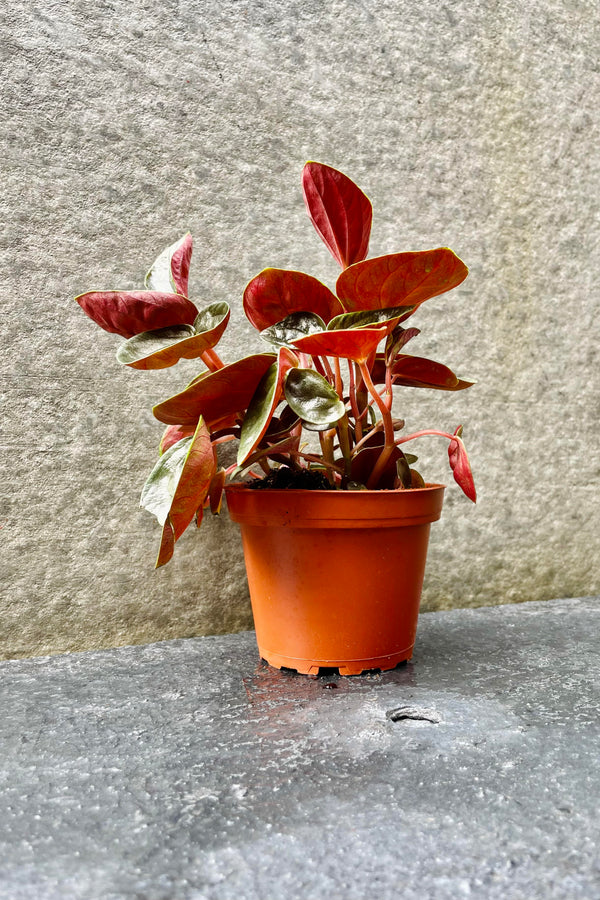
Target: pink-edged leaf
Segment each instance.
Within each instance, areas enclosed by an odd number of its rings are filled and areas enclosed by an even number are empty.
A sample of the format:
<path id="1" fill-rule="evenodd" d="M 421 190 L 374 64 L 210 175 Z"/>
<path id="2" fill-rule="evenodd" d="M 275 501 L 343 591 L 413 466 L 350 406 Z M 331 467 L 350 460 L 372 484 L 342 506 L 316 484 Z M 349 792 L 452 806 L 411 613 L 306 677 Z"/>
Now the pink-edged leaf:
<path id="1" fill-rule="evenodd" d="M 216 469 L 215 455 L 209 431 L 201 418 L 192 437 L 184 438 L 161 455 L 145 484 L 141 495 L 141 505 L 154 514 L 163 526 L 163 537 L 157 565 L 163 565 L 172 555 L 174 542 L 178 540 L 192 520 L 207 494 Z"/>
<path id="2" fill-rule="evenodd" d="M 193 381 L 185 390 L 154 407 L 153 412 L 158 420 L 167 424 L 195 425 L 202 415 L 209 428 L 224 427 L 234 414 L 245 410 L 250 402 L 258 384 L 269 367 L 277 359 L 274 353 L 264 353 L 246 357 L 225 367 Z"/>
<path id="3" fill-rule="evenodd" d="M 164 431 L 159 446 L 159 454 L 161 455 L 172 446 L 184 438 L 192 436 L 195 430 L 195 425 L 186 426 L 178 425 L 169 425 Z"/>
<path id="4" fill-rule="evenodd" d="M 451 441 L 448 448 L 449 461 L 453 474 L 455 480 L 469 499 L 476 503 L 476 492 L 471 468 L 466 449 L 461 439 L 458 435 L 459 430 L 462 431 L 462 426 L 459 426 L 455 433 L 457 435 L 455 440 Z"/>
<path id="5" fill-rule="evenodd" d="M 276 409 L 282 399 L 284 380 L 290 369 L 299 366 L 299 361 L 295 354 L 283 346 L 278 353 L 277 361 L 271 365 L 261 379 L 251 400 L 244 417 L 237 454 L 237 462 L 238 466 L 242 465 L 258 445 L 266 432 Z"/>
<path id="6" fill-rule="evenodd" d="M 316 356 L 330 356 L 351 359 L 357 362 L 365 362 L 388 332 L 386 327 L 373 328 L 365 327 L 365 328 L 329 331 L 309 335 L 293 341 L 294 347 L 304 353 Z"/>
<path id="7" fill-rule="evenodd" d="M 192 253 L 192 234 L 186 233 L 180 240 L 165 249 L 157 258 L 147 274 L 145 280 L 145 285 L 148 290 L 167 292 L 173 292 L 187 296 L 190 264 Z"/>
<path id="8" fill-rule="evenodd" d="M 353 181 L 341 172 L 329 166 L 309 160 L 304 167 L 302 180 L 305 203 L 312 222 L 316 230 L 334 257 L 343 268 L 365 259 L 367 255 L 372 219 L 372 207 L 368 198 Z"/>
<path id="9" fill-rule="evenodd" d="M 198 313 L 197 307 L 186 297 L 171 292 L 140 291 L 89 291 L 75 298 L 85 313 L 106 331 L 118 334 L 128 339 L 140 333 L 183 324 L 192 325 Z"/>
<path id="10" fill-rule="evenodd" d="M 389 364 L 406 344 L 420 333 L 420 329 L 416 328 L 411 328 L 405 329 L 398 324 L 387 338 L 384 356 L 385 363 Z"/>
<path id="11" fill-rule="evenodd" d="M 315 278 L 301 272 L 271 268 L 267 268 L 253 278 L 245 288 L 243 301 L 245 314 L 253 326 L 261 331 L 283 320 L 292 313 L 301 312 L 311 312 L 321 317 L 325 323 L 344 311 L 336 296 L 323 284 Z"/>
<path id="12" fill-rule="evenodd" d="M 173 366 L 181 359 L 191 359 L 200 357 L 207 350 L 215 346 L 220 339 L 229 321 L 230 311 L 227 303 L 215 303 L 199 313 L 192 325 L 180 325 L 141 333 L 133 336 L 118 348 L 116 356 L 120 363 L 141 370 L 154 370 Z"/>
<path id="13" fill-rule="evenodd" d="M 426 300 L 446 292 L 459 285 L 467 276 L 468 270 L 464 263 L 448 248 L 437 248 L 432 250 L 400 253 L 374 258 L 357 263 L 342 272 L 337 281 L 337 294 L 348 311 L 408 305 L 418 306 Z"/>
<path id="14" fill-rule="evenodd" d="M 361 310 L 343 314 L 334 318 L 328 323 L 327 330 L 344 330 L 368 327 L 381 327 L 385 326 L 387 334 L 393 331 L 404 318 L 412 311 L 413 307 L 395 307 L 387 309 Z"/>

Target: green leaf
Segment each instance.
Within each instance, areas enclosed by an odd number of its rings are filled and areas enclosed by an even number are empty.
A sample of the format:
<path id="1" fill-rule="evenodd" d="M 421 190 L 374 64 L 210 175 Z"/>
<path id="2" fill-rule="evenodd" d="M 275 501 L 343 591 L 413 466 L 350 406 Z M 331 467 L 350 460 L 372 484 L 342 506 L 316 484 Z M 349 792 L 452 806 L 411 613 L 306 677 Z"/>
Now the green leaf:
<path id="1" fill-rule="evenodd" d="M 292 313 L 281 321 L 260 332 L 260 337 L 268 343 L 281 347 L 291 347 L 293 341 L 306 335 L 326 330 L 325 322 L 315 313 L 301 311 Z"/>
<path id="2" fill-rule="evenodd" d="M 331 429 L 335 427 L 336 422 L 329 422 L 325 424 L 318 424 L 310 422 L 303 420 L 303 426 L 307 431 L 316 432 L 323 432 Z"/>
<path id="3" fill-rule="evenodd" d="M 119 346 L 116 355 L 117 361 L 121 364 L 140 369 L 158 369 L 173 366 L 181 357 L 194 358 L 204 351 L 194 352 L 196 333 L 192 325 L 178 325 L 140 333 L 132 337 Z"/>
<path id="4" fill-rule="evenodd" d="M 415 306 L 397 306 L 383 309 L 361 310 L 347 313 L 337 316 L 328 323 L 327 330 L 341 330 L 368 327 L 369 326 L 387 323 L 394 323 L 390 329 L 394 328 L 400 318 L 409 314 L 414 310 Z"/>
<path id="5" fill-rule="evenodd" d="M 277 361 L 271 365 L 260 381 L 252 398 L 244 417 L 237 454 L 237 464 L 241 465 L 259 443 L 266 431 L 281 398 L 284 378 L 290 369 L 298 365 L 298 360 L 294 353 L 286 348 L 280 348 Z"/>
<path id="6" fill-rule="evenodd" d="M 212 303 L 200 311 L 194 322 L 193 326 L 197 334 L 202 334 L 207 332 L 211 332 L 222 324 L 224 319 L 229 319 L 230 311 L 229 306 L 225 301 Z"/>
<path id="7" fill-rule="evenodd" d="M 324 425 L 337 422 L 345 413 L 345 406 L 334 389 L 323 376 L 311 369 L 294 368 L 289 371 L 285 383 L 285 397 L 289 406 L 304 420 L 311 423 Z"/>
<path id="8" fill-rule="evenodd" d="M 214 303 L 200 312 L 196 317 L 193 325 L 179 325 L 142 332 L 133 336 L 118 348 L 116 356 L 119 362 L 137 369 L 154 370 L 169 367 L 177 363 L 182 358 L 189 359 L 198 358 L 207 350 L 215 346 L 220 339 L 229 321 L 230 311 L 227 303 Z"/>
<path id="9" fill-rule="evenodd" d="M 142 490 L 140 505 L 151 513 L 155 515 L 160 525 L 164 525 L 167 519 L 175 493 L 193 438 L 192 436 L 182 439 L 165 451 L 160 457 L 149 476 Z"/>

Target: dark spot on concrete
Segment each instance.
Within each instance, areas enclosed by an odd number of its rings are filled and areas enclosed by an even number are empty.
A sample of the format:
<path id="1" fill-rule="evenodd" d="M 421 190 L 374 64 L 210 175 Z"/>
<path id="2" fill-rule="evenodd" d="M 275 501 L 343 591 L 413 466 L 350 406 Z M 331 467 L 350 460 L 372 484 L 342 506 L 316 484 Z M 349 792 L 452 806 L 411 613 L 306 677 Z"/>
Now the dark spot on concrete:
<path id="1" fill-rule="evenodd" d="M 437 725 L 441 720 L 441 716 L 434 709 L 428 708 L 423 708 L 411 706 L 403 706 L 386 711 L 386 717 L 392 721 L 395 722 L 407 719 L 426 721 Z"/>

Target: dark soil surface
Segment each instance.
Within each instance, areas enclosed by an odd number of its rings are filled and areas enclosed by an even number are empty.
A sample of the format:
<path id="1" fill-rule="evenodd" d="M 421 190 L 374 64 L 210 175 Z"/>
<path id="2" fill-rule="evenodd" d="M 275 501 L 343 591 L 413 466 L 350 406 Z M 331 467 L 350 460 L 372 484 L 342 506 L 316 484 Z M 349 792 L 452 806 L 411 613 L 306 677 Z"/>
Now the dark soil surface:
<path id="1" fill-rule="evenodd" d="M 248 483 L 248 487 L 255 490 L 266 489 L 292 489 L 315 490 L 329 490 L 333 488 L 321 472 L 306 469 L 294 470 L 286 466 L 282 466 L 276 469 L 272 470 L 270 474 L 261 479 Z"/>

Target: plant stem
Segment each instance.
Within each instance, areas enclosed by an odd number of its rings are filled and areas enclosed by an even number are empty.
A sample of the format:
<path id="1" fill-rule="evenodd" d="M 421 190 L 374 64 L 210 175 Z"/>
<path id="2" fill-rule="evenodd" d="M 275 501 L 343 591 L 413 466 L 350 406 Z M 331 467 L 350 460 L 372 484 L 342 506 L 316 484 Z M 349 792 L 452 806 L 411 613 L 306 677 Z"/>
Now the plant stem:
<path id="1" fill-rule="evenodd" d="M 343 474 L 343 470 L 341 467 L 334 463 L 329 462 L 322 457 L 314 454 L 305 453 L 300 451 L 290 451 L 289 455 L 292 456 L 299 457 L 309 462 L 317 463 L 324 468 L 331 470 L 331 472 L 341 475 Z"/>
<path id="2" fill-rule="evenodd" d="M 339 438 L 340 449 L 344 459 L 344 474 L 349 477 L 351 473 L 351 464 L 352 460 L 349 425 L 347 414 L 337 422 L 337 431 Z"/>
<path id="3" fill-rule="evenodd" d="M 202 352 L 201 357 L 203 361 L 212 372 L 216 371 L 225 367 L 225 365 L 214 349 L 209 348 Z"/>
<path id="4" fill-rule="evenodd" d="M 423 430 L 406 436 L 395 441 L 395 445 L 397 446 L 410 440 L 423 436 L 440 436 L 452 441 L 460 441 L 462 444 L 462 439 L 457 435 L 435 430 Z"/>
<path id="5" fill-rule="evenodd" d="M 376 389 L 372 381 L 367 364 L 363 362 L 360 365 L 360 369 L 363 380 L 367 389 L 374 399 L 378 406 L 382 417 L 385 437 L 385 443 L 375 465 L 367 482 L 367 488 L 371 490 L 375 488 L 387 464 L 395 446 L 395 440 L 391 410 Z"/>
<path id="6" fill-rule="evenodd" d="M 356 390 L 356 384 L 354 364 L 352 360 L 348 360 L 349 378 L 349 394 L 351 410 L 354 418 L 355 434 L 355 438 L 357 442 L 361 440 L 362 436 L 362 428 L 361 415 L 359 411 Z"/>
<path id="7" fill-rule="evenodd" d="M 338 357 L 334 357 L 334 362 L 335 384 L 335 389 L 340 399 L 343 399 L 343 383 L 341 373 L 340 365 L 340 361 Z"/>
<path id="8" fill-rule="evenodd" d="M 320 359 L 324 367 L 327 377 L 333 387 L 335 384 L 335 378 L 331 366 L 327 357 L 323 355 Z"/>
<path id="9" fill-rule="evenodd" d="M 333 436 L 336 434 L 335 429 L 331 429 L 325 432 L 319 432 L 320 444 L 321 444 L 323 459 L 331 464 L 334 464 L 333 441 Z M 331 484 L 335 483 L 334 473 L 328 470 L 327 477 Z"/>

